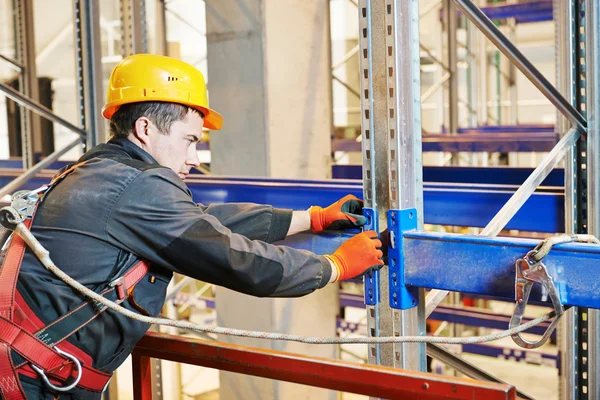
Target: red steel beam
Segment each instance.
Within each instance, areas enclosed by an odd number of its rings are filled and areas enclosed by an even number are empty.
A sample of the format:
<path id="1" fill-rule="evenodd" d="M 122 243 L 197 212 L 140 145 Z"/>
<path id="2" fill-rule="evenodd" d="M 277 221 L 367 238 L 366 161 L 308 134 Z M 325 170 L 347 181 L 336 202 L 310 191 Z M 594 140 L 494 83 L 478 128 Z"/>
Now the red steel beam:
<path id="1" fill-rule="evenodd" d="M 378 366 L 352 363 L 329 359 L 304 356 L 288 353 L 157 333 L 149 332 L 137 345 L 134 350 L 134 395 L 136 400 L 145 400 L 150 398 L 144 396 L 144 389 L 140 385 L 150 385 L 149 375 L 143 380 L 143 375 L 148 373 L 148 358 L 150 357 L 196 365 L 222 370 L 336 390 L 389 399 L 472 399 L 501 400 L 516 399 L 516 389 L 510 385 L 464 379 Z M 144 373 L 137 371 L 143 366 Z"/>

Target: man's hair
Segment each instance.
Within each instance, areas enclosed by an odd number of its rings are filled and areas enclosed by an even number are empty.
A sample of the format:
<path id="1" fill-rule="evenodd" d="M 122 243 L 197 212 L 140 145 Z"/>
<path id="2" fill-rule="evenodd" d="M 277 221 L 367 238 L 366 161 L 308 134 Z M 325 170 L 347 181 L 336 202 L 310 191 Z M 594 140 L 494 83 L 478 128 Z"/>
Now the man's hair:
<path id="1" fill-rule="evenodd" d="M 110 133 L 112 137 L 119 138 L 127 138 L 129 134 L 133 131 L 136 120 L 144 116 L 154 123 L 161 134 L 167 135 L 172 124 L 185 118 L 189 111 L 197 113 L 203 117 L 202 113 L 192 108 L 180 104 L 165 102 L 139 102 L 122 105 L 112 116 L 110 122 Z"/>

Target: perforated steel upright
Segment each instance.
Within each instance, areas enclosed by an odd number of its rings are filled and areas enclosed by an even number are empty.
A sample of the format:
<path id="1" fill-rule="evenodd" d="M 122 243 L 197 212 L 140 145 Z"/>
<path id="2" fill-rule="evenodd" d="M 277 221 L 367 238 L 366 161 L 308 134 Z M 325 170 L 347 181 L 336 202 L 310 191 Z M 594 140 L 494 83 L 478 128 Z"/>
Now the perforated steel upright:
<path id="1" fill-rule="evenodd" d="M 389 209 L 417 208 L 419 218 L 419 224 L 422 228 L 422 184 L 419 49 L 418 19 L 418 0 L 361 0 L 359 4 L 361 77 L 361 91 L 364 193 L 365 206 L 377 211 L 380 232 L 387 228 L 386 214 Z M 387 267 L 365 278 L 368 282 L 373 281 L 372 287 L 380 295 L 371 297 L 367 291 L 368 332 L 370 336 L 425 335 L 424 303 L 422 297 L 419 306 L 408 310 L 393 309 L 390 305 L 390 296 Z M 388 344 L 369 346 L 369 363 L 419 370 L 426 370 L 426 350 L 424 344 Z"/>
<path id="2" fill-rule="evenodd" d="M 556 68 L 557 86 L 563 95 L 572 105 L 576 106 L 576 90 L 577 72 L 575 68 L 576 28 L 575 17 L 576 13 L 575 2 L 555 0 L 553 9 L 556 29 Z M 578 311 L 575 307 L 566 311 L 559 325 L 557 334 L 560 356 L 559 399 L 577 399 L 578 385 L 578 344 L 577 340 L 578 320 Z M 577 205 L 580 189 L 576 178 L 578 167 L 578 150 L 579 144 L 575 144 L 565 158 L 565 232 L 570 233 L 578 233 Z M 569 121 L 557 110 L 557 130 L 564 133 L 570 126 Z"/>
<path id="3" fill-rule="evenodd" d="M 120 0 L 121 25 L 122 39 L 122 52 L 123 56 L 128 56 L 132 54 L 144 53 L 148 53 L 147 30 L 145 0 Z"/>
<path id="4" fill-rule="evenodd" d="M 36 101 L 39 101 L 39 88 L 37 79 L 36 58 L 33 12 L 33 4 L 32 0 L 13 0 L 16 53 L 17 60 L 23 68 L 19 76 L 19 90 L 26 96 Z M 35 164 L 34 157 L 36 147 L 41 148 L 41 141 L 38 146 L 35 146 L 36 133 L 40 133 L 40 124 L 39 117 L 28 109 L 22 109 L 21 114 L 21 136 L 23 168 L 26 169 L 30 168 Z M 39 136 L 38 142 L 42 140 Z"/>
<path id="5" fill-rule="evenodd" d="M 79 108 L 80 124 L 87 133 L 86 144 L 87 149 L 105 141 L 105 124 L 100 112 L 104 96 L 102 89 L 102 70 L 101 57 L 99 0 L 73 0 L 76 73 L 76 80 Z"/>
<path id="6" fill-rule="evenodd" d="M 588 233 L 596 236 L 600 236 L 600 216 L 597 212 L 600 208 L 600 185 L 598 181 L 600 174 L 600 132 L 598 122 L 600 115 L 600 81 L 597 76 L 600 68 L 600 0 L 585 0 L 585 72 L 587 77 L 585 85 L 580 88 L 585 94 L 585 108 L 588 120 L 587 155 L 587 208 Z M 587 330 L 587 367 L 588 387 L 587 394 L 589 399 L 600 399 L 599 357 L 600 333 L 600 310 L 594 309 L 588 309 Z"/>

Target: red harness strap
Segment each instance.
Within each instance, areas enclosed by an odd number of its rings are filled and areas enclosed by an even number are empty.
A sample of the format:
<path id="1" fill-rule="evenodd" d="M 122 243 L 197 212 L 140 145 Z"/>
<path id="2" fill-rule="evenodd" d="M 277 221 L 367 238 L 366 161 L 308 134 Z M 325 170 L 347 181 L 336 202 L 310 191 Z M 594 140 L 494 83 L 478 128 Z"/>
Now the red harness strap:
<path id="1" fill-rule="evenodd" d="M 4 304 L 0 303 L 0 310 L 6 310 L 6 302 L 10 301 L 12 307 L 5 315 L 10 315 L 12 321 L 0 314 L 0 388 L 5 398 L 23 399 L 17 372 L 36 378 L 37 374 L 26 362 L 15 368 L 9 351 L 15 351 L 29 363 L 33 364 L 45 371 L 48 376 L 63 382 L 76 375 L 72 363 L 53 348 L 34 336 L 35 332 L 44 328 L 44 324 L 40 320 L 26 304 L 15 288 L 16 280 L 11 278 L 18 275 L 24 253 L 25 244 L 19 236 L 15 235 L 7 253 L 0 275 L 0 287 L 11 288 L 12 298 L 7 299 L 2 290 Z M 103 390 L 112 375 L 95 369 L 91 367 L 91 357 L 80 349 L 65 340 L 61 345 L 63 350 L 73 355 L 81 361 L 83 370 L 78 386 L 87 390 L 99 392 Z M 119 287 L 127 294 L 148 272 L 149 267 L 146 262 L 141 261 L 118 280 L 114 290 Z M 19 323 L 14 323 L 16 309 L 20 311 L 18 317 Z M 12 282 L 13 286 L 4 286 L 7 282 Z M 26 225 L 30 225 L 30 219 Z"/>
<path id="2" fill-rule="evenodd" d="M 46 327 L 25 302 L 16 289 L 16 285 L 26 246 L 22 238 L 14 233 L 0 272 L 0 322 L 0 392 L 5 400 L 20 400 L 25 399 L 18 375 L 20 373 L 38 379 L 37 373 L 31 368 L 30 364 L 42 369 L 51 382 L 55 384 L 69 380 L 77 375 L 73 363 L 56 351 L 53 345 L 47 345 L 34 334 Z M 91 367 L 92 361 L 90 356 L 63 338 L 59 341 L 63 350 L 77 358 L 82 365 L 81 378 L 77 386 L 90 391 L 102 392 L 112 375 Z M 149 266 L 146 262 L 141 261 L 111 285 L 115 288 L 106 291 L 116 290 L 119 300 L 124 300 L 132 289 L 148 272 Z M 49 187 L 51 187 L 83 163 L 71 167 L 53 180 Z M 16 366 L 12 362 L 11 351 L 18 353 L 26 362 Z M 32 217 L 24 221 L 25 226 L 30 229 L 35 212 Z M 104 310 L 103 309 L 78 328 L 79 329 L 86 325 Z"/>

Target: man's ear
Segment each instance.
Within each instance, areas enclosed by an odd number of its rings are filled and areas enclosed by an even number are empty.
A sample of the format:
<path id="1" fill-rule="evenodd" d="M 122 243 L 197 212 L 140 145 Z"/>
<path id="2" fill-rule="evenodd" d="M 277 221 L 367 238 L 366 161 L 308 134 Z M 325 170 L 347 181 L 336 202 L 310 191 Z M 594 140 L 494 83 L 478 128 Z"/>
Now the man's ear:
<path id="1" fill-rule="evenodd" d="M 145 145 L 149 145 L 150 138 L 149 137 L 150 120 L 145 117 L 140 117 L 135 121 L 133 129 L 133 134 L 141 143 Z"/>

